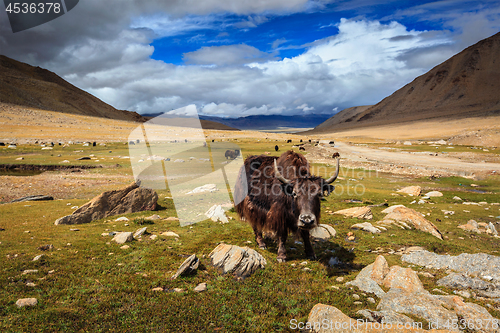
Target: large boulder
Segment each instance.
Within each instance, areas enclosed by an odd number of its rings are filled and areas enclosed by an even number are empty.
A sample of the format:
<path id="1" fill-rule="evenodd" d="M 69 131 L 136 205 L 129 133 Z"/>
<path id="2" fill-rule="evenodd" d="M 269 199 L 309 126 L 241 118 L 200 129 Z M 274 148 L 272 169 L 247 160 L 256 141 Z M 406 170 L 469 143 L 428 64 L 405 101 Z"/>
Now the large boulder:
<path id="1" fill-rule="evenodd" d="M 82 206 L 71 214 L 55 220 L 55 225 L 66 224 L 82 224 L 110 216 L 131 213 L 148 210 L 152 210 L 156 209 L 158 196 L 154 190 L 141 187 L 135 182 L 120 190 L 108 191 L 101 194 Z"/>
<path id="2" fill-rule="evenodd" d="M 419 196 L 421 192 L 421 187 L 419 186 L 407 186 L 409 187 L 405 187 L 397 191 L 397 192 L 407 194 L 411 196 Z"/>

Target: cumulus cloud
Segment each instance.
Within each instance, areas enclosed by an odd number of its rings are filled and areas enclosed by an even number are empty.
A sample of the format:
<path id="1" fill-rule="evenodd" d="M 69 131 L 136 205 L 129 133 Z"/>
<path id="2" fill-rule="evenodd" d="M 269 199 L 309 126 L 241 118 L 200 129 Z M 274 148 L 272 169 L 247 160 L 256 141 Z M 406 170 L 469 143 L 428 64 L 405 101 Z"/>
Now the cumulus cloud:
<path id="1" fill-rule="evenodd" d="M 229 12 L 246 15 L 240 22 L 256 25 L 261 24 L 273 12 L 292 12 L 325 5 L 323 1 L 289 0 L 255 1 L 230 1 L 210 0 L 201 2 L 181 1 L 154 2 L 133 0 L 88 0 L 79 2 L 78 9 L 42 26 L 13 35 L 6 20 L 0 20 L 0 48 L 7 56 L 52 70 L 77 86 L 95 95 L 116 108 L 137 111 L 143 113 L 168 112 L 193 104 L 204 114 L 234 116 L 257 114 L 281 114 L 328 113 L 348 107 L 375 103 L 457 52 L 457 31 L 459 25 L 465 40 L 476 41 L 487 36 L 468 35 L 468 31 L 482 30 L 486 34 L 493 25 L 481 25 L 480 19 L 496 20 L 499 12 L 484 11 L 462 16 L 456 15 L 448 17 L 446 23 L 451 28 L 442 32 L 409 30 L 394 18 L 388 23 L 368 19 L 354 20 L 343 19 L 337 23 L 338 33 L 305 46 L 305 51 L 296 57 L 279 59 L 250 45 L 242 44 L 206 47 L 184 54 L 185 65 L 175 65 L 151 59 L 154 49 L 150 44 L 156 37 L 178 36 L 201 29 L 217 30 L 217 26 L 223 24 L 236 24 L 235 19 L 221 14 Z M 279 48 L 287 41 L 281 38 L 272 43 L 272 48 Z M 175 112 L 192 112 L 192 107 Z M 413 9 L 426 13 L 425 7 Z M 88 17 L 92 17 L 92 25 L 88 24 Z M 219 37 L 229 37 L 223 31 Z"/>
<path id="2" fill-rule="evenodd" d="M 270 60 L 274 57 L 267 53 L 261 51 L 254 47 L 243 44 L 237 45 L 229 45 L 205 47 L 193 52 L 185 53 L 183 57 L 185 64 L 206 65 L 215 65 L 219 66 L 232 65 L 239 65 L 256 62 L 261 62 Z"/>

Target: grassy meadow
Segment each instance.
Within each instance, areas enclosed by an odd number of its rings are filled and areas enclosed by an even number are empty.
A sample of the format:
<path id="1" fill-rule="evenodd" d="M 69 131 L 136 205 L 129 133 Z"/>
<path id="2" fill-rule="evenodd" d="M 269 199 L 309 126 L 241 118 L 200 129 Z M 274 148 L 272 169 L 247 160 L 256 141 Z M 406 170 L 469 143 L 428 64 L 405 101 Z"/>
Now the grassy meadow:
<path id="1" fill-rule="evenodd" d="M 313 243 L 318 261 L 305 260 L 303 246 L 290 237 L 287 244 L 288 258 L 287 263 L 277 263 L 277 244 L 268 241 L 268 250 L 258 250 L 251 227 L 230 210 L 227 215 L 232 218 L 227 225 L 207 220 L 181 228 L 178 222 L 165 219 L 177 215 L 168 190 L 159 191 L 158 211 L 127 214 L 128 222 L 118 222 L 112 217 L 81 225 L 53 225 L 56 219 L 72 212 L 71 206 L 80 206 L 103 189 L 119 188 L 133 179 L 130 161 L 121 157 L 128 155 L 128 147 L 122 143 L 108 143 L 105 147 L 55 146 L 53 150 L 41 150 L 40 146 L 19 146 L 16 150 L 0 149 L 0 164 L 57 164 L 68 159 L 71 165 L 100 165 L 104 167 L 85 171 L 88 178 L 123 176 L 108 185 L 90 189 L 78 196 L 56 197 L 54 201 L 10 203 L 0 204 L 0 242 L 0 332 L 289 332 L 291 320 L 306 321 L 310 310 L 317 303 L 334 305 L 350 317 L 359 318 L 355 311 L 366 308 L 375 310 L 376 306 L 366 300 L 374 296 L 343 285 L 354 278 L 361 269 L 374 261 L 377 255 L 383 254 L 391 265 L 408 266 L 393 252 L 405 246 L 417 245 L 440 254 L 483 253 L 499 255 L 499 239 L 486 234 L 471 234 L 456 227 L 472 219 L 481 222 L 500 222 L 500 206 L 490 204 L 500 202 L 500 176 L 477 180 L 455 177 L 430 179 L 378 173 L 361 169 L 341 169 L 335 192 L 323 201 L 321 223 L 329 224 L 337 230 L 337 236 L 328 241 Z M 327 213 L 345 208 L 383 203 L 390 205 L 403 204 L 424 214 L 444 234 L 444 241 L 417 230 L 404 230 L 393 226 L 379 235 L 350 229 L 350 225 L 364 221 Z M 266 258 L 267 266 L 243 281 L 221 274 L 210 265 L 209 253 L 221 242 L 254 248 Z M 231 142 L 241 146 L 243 157 L 266 152 L 276 156 L 293 146 L 272 140 L 238 139 Z M 416 198 L 396 193 L 398 189 L 410 185 L 420 185 L 424 192 L 439 189 L 445 196 L 430 199 L 423 205 L 409 204 Z M 128 244 L 129 249 L 122 249 L 108 237 L 101 234 L 113 231 L 134 231 L 147 225 L 147 235 Z M 171 276 L 190 254 L 196 254 L 202 262 L 196 274 L 172 280 Z M 452 294 L 450 289 L 436 286 L 435 281 L 447 274 L 443 271 L 425 270 L 435 274 L 434 278 L 419 276 L 427 290 L 437 288 Z M 26 308 L 16 308 L 17 298 L 37 297 L 38 306 Z M 332 166 L 313 164 L 313 171 L 323 176 L 334 171 Z M 384 207 L 373 207 L 373 223 L 382 219 Z M 157 214 L 163 218 L 144 225 L 142 218 Z M 474 202 L 488 202 L 483 205 L 464 205 L 453 196 Z M 339 258 L 342 264 L 333 268 L 327 265 L 331 257 Z M 205 281 L 209 288 L 199 294 L 193 288 Z M 361 295 L 362 305 L 354 305 L 353 293 Z M 53 250 L 43 252 L 37 248 L 52 243 Z M 180 238 L 159 235 L 166 231 L 174 231 Z M 357 238 L 354 242 L 348 241 L 346 235 L 352 230 Z M 83 161 L 76 160 L 91 153 L 94 159 Z M 500 318 L 500 311 L 488 309 L 494 317 Z M 455 215 L 445 216 L 442 210 L 453 210 Z M 41 253 L 43 257 L 36 262 L 32 259 Z M 274 144 L 279 144 L 280 152 L 274 152 Z M 150 239 L 150 233 L 159 236 L 154 240 Z M 166 291 L 151 291 L 160 286 Z M 183 292 L 174 292 L 173 288 L 182 288 Z M 38 270 L 24 275 L 24 270 Z M 481 305 L 485 306 L 484 302 L 469 299 Z M 64 171 L 50 171 L 55 175 Z M 348 200 L 362 201 L 354 204 Z"/>

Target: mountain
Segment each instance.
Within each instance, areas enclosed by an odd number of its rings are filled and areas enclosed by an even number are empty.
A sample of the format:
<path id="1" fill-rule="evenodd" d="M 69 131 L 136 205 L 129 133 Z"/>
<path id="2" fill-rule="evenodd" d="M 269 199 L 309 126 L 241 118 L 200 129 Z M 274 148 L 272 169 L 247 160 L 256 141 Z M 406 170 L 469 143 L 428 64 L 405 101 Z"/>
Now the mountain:
<path id="1" fill-rule="evenodd" d="M 7 103 L 27 107 L 31 107 L 39 109 L 79 115 L 99 117 L 111 119 L 142 122 L 144 120 L 142 116 L 135 112 L 131 112 L 122 110 L 118 110 L 90 94 L 72 85 L 54 73 L 42 68 L 29 65 L 12 59 L 0 54 L 0 103 Z"/>
<path id="2" fill-rule="evenodd" d="M 361 107 L 345 109 L 318 126 L 312 131 L 313 133 L 328 132 L 361 127 L 382 125 L 432 119 L 456 119 L 470 117 L 480 117 L 496 115 L 500 115 L 500 32 L 469 47 L 417 78 L 377 104 L 369 107 Z"/>
<path id="3" fill-rule="evenodd" d="M 218 122 L 228 126 L 237 128 L 243 130 L 273 130 L 281 128 L 313 128 L 328 119 L 328 115 L 297 115 L 293 116 L 271 115 L 258 115 L 235 118 L 224 118 L 209 116 L 200 116 L 200 119 Z"/>
<path id="4" fill-rule="evenodd" d="M 166 117 L 161 119 L 160 123 L 167 125 L 182 127 L 192 127 L 193 123 L 192 118 L 168 118 Z M 224 130 L 239 131 L 239 129 L 228 126 L 223 124 L 219 122 L 201 119 L 200 120 L 201 128 L 205 129 L 220 130 Z M 151 113 L 147 114 L 142 115 L 146 120 L 150 120 L 157 117 L 162 115 L 164 113 Z"/>

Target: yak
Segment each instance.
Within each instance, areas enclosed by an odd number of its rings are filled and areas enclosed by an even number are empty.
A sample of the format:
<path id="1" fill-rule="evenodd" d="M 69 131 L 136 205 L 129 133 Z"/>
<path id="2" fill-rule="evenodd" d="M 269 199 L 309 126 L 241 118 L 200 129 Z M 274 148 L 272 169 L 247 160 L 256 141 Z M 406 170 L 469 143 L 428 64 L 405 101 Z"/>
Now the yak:
<path id="1" fill-rule="evenodd" d="M 279 151 L 279 146 L 277 145 L 275 145 L 275 151 Z"/>
<path id="2" fill-rule="evenodd" d="M 240 151 L 238 150 L 226 150 L 225 154 L 225 158 L 228 159 L 235 159 L 240 155 Z"/>
<path id="3" fill-rule="evenodd" d="M 310 167 L 306 157 L 290 150 L 280 156 L 254 155 L 246 158 L 237 178 L 234 194 L 236 211 L 242 220 L 248 221 L 253 229 L 258 246 L 262 249 L 266 248 L 262 233 L 270 234 L 277 239 L 278 245 L 277 259 L 280 263 L 286 261 L 286 251 L 285 244 L 289 233 L 302 236 L 306 256 L 312 260 L 316 257 L 310 241 L 310 230 L 318 226 L 320 218 L 320 201 L 324 194 L 328 195 L 335 189 L 332 185 L 339 173 L 339 161 L 337 157 L 337 168 L 335 174 L 326 180 L 310 173 Z"/>

